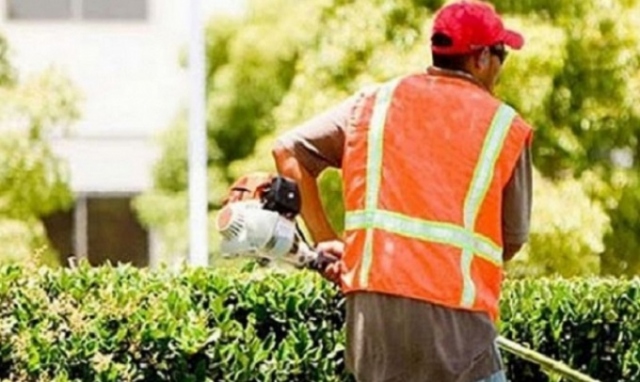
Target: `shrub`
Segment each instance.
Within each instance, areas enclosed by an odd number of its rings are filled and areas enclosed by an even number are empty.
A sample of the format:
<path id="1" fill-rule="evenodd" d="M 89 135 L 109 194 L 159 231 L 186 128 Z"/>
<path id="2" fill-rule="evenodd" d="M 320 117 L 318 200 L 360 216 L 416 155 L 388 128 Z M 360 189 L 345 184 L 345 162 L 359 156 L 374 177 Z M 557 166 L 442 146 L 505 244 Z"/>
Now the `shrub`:
<path id="1" fill-rule="evenodd" d="M 0 380 L 29 381 L 350 381 L 344 363 L 344 301 L 337 289 L 311 273 L 282 274 L 270 271 L 224 272 L 200 268 L 174 273 L 164 270 L 151 272 L 128 267 L 90 267 L 83 265 L 75 269 L 50 269 L 13 265 L 0 268 Z M 604 381 L 630 381 L 639 379 L 640 331 L 639 280 L 546 280 L 508 282 L 502 309 L 501 332 L 509 338 L 531 346 L 554 358 L 562 360 Z M 517 381 L 545 381 L 544 374 L 534 366 L 505 355 L 510 378 Z"/>

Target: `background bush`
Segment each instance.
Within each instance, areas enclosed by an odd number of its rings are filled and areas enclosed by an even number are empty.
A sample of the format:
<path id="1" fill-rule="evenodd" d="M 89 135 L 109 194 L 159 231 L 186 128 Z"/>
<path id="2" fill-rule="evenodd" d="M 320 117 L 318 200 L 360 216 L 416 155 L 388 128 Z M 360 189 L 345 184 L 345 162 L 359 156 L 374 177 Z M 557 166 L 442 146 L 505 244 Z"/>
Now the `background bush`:
<path id="1" fill-rule="evenodd" d="M 90 267 L 83 265 L 76 269 L 29 268 L 13 265 L 0 268 L 0 380 L 27 381 L 350 381 L 344 366 L 344 300 L 337 290 L 314 274 L 303 272 L 287 275 L 265 270 L 233 273 L 192 268 L 178 273 L 163 271 L 152 272 L 126 267 Z M 531 346 L 554 358 L 562 360 L 603 381 L 634 381 L 640 379 L 640 280 L 578 280 L 572 281 L 542 279 L 507 283 L 503 301 L 501 330 L 506 337 Z M 506 355 L 510 379 L 516 381 L 544 381 L 548 378 L 536 367 Z"/>
<path id="2" fill-rule="evenodd" d="M 13 263 L 28 260 L 31 254 L 37 251 L 48 264 L 58 264 L 58 254 L 50 246 L 42 220 L 47 215 L 72 208 L 73 198 L 69 185 L 70 178 L 67 164 L 54 153 L 50 146 L 49 137 L 59 133 L 66 134 L 69 127 L 79 116 L 80 94 L 67 77 L 58 70 L 52 69 L 21 79 L 9 61 L 9 45 L 0 34 L 0 243 L 0 263 Z"/>
<path id="3" fill-rule="evenodd" d="M 570 279 L 548 278 L 508 281 L 503 295 L 501 309 L 502 314 L 501 333 L 505 337 L 522 344 L 527 345 L 554 359 L 561 360 L 571 366 L 603 382 L 640 381 L 640 279 L 624 280 L 612 278 Z M 513 381 L 545 381 L 537 366 L 507 357 L 507 371 Z"/>

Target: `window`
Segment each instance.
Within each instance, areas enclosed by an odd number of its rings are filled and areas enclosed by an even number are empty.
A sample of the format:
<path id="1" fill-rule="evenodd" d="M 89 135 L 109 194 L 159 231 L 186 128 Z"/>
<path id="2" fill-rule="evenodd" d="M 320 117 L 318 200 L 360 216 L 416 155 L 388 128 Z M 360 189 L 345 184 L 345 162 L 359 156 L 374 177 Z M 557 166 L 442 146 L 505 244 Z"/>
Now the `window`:
<path id="1" fill-rule="evenodd" d="M 146 1 L 142 0 L 135 1 L 129 0 L 84 0 L 82 3 L 82 18 L 90 20 L 113 19 L 124 20 L 122 19 L 134 20 L 145 19 L 147 14 Z"/>
<path id="2" fill-rule="evenodd" d="M 7 14 L 9 19 L 24 20 L 49 20 L 70 19 L 72 16 L 72 0 L 7 0 Z"/>
<path id="3" fill-rule="evenodd" d="M 135 266 L 142 267 L 148 266 L 150 262 L 150 240 L 149 233 L 138 221 L 135 213 L 131 208 L 132 195 L 76 195 L 76 205 L 71 211 L 60 211 L 43 218 L 47 236 L 53 247 L 59 254 L 59 259 L 62 265 L 68 265 L 69 257 L 73 256 L 77 259 L 87 259 L 93 265 L 101 265 L 109 261 L 113 264 L 122 263 L 129 263 Z"/>
<path id="4" fill-rule="evenodd" d="M 14 20 L 86 20 L 90 21 L 109 20 L 146 20 L 148 12 L 148 0 L 7 0 L 7 14 L 9 19 Z"/>

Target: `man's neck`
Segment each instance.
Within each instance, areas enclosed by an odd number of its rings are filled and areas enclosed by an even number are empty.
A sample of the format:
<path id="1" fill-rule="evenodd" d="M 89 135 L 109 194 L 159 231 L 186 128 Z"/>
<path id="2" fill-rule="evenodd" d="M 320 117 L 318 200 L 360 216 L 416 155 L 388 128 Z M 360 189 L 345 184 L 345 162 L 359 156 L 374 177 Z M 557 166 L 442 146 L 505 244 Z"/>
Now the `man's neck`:
<path id="1" fill-rule="evenodd" d="M 469 73 L 462 70 L 455 70 L 442 68 L 434 66 L 427 67 L 427 73 L 432 75 L 436 75 L 457 78 L 470 82 L 481 88 L 486 91 L 492 94 L 492 93 L 484 84 Z"/>

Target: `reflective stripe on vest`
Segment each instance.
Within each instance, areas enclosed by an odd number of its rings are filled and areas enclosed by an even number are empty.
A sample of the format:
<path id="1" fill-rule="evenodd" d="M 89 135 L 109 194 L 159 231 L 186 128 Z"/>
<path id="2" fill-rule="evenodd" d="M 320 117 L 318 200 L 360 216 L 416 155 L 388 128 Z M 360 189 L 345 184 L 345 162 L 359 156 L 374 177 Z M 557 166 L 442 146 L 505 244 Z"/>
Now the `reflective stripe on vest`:
<path id="1" fill-rule="evenodd" d="M 364 229 L 366 233 L 363 258 L 359 278 L 360 283 L 363 287 L 367 286 L 373 258 L 373 229 L 381 230 L 405 237 L 453 246 L 462 250 L 461 263 L 461 271 L 463 278 L 463 288 L 460 304 L 465 307 L 472 307 L 476 296 L 476 288 L 471 275 L 471 266 L 474 256 L 480 257 L 498 266 L 502 265 L 502 248 L 491 239 L 474 231 L 477 216 L 493 178 L 495 166 L 513 119 L 516 114 L 512 108 L 504 104 L 500 105 L 495 114 L 483 145 L 464 204 L 464 226 L 415 218 L 398 213 L 377 208 L 382 174 L 382 164 L 384 141 L 384 131 L 387 114 L 393 98 L 393 93 L 399 82 L 398 80 L 383 85 L 377 92 L 369 127 L 368 136 L 365 209 L 357 211 L 347 211 L 345 225 L 346 230 Z"/>

